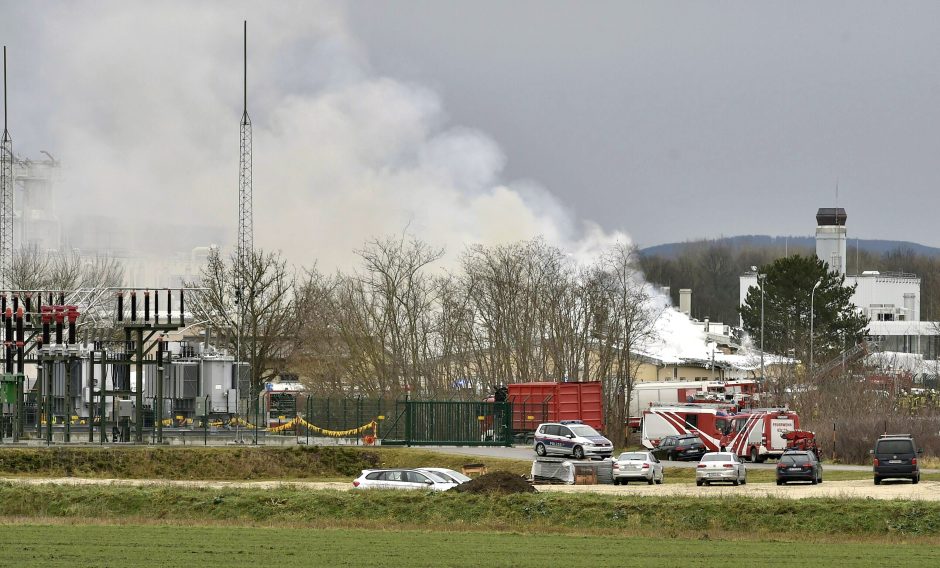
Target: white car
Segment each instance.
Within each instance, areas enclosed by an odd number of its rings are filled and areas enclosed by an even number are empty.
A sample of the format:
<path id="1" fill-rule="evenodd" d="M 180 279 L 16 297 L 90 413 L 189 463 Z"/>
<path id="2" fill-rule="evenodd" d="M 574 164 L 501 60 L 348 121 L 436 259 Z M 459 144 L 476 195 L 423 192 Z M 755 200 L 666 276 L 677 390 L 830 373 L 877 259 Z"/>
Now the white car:
<path id="1" fill-rule="evenodd" d="M 744 464 L 734 452 L 711 452 L 703 455 L 696 469 L 696 486 L 708 485 L 714 482 L 730 482 L 735 486 L 746 484 L 746 469 Z"/>
<path id="2" fill-rule="evenodd" d="M 649 484 L 661 484 L 663 480 L 663 465 L 651 452 L 623 452 L 612 464 L 613 485 L 626 484 L 630 481 L 645 481 Z"/>
<path id="3" fill-rule="evenodd" d="M 450 479 L 430 471 L 415 469 L 389 469 L 385 470 L 362 470 L 362 474 L 352 482 L 355 489 L 388 489 L 425 490 L 446 491 L 458 485 Z"/>
<path id="4" fill-rule="evenodd" d="M 436 474 L 440 477 L 442 477 L 446 480 L 451 480 L 458 484 L 465 483 L 471 480 L 471 478 L 458 471 L 446 468 L 441 468 L 430 467 L 426 468 L 419 468 L 420 471 L 428 471 Z"/>

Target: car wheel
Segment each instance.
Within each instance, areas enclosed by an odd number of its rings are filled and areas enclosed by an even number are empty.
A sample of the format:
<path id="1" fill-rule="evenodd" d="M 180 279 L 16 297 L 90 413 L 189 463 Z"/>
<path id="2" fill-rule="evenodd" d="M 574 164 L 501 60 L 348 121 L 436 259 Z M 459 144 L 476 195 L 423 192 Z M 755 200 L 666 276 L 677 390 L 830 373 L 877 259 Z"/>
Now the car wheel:
<path id="1" fill-rule="evenodd" d="M 818 481 L 817 478 L 814 477 L 811 481 L 812 486 L 813 485 L 817 485 Z"/>
<path id="2" fill-rule="evenodd" d="M 784 481 L 782 480 L 777 480 L 776 483 L 776 485 L 780 486 L 784 485 Z"/>
<path id="3" fill-rule="evenodd" d="M 876 476 L 875 478 L 874 476 L 874 484 L 876 485 L 880 485 L 882 481 L 882 479 L 881 478 Z"/>
<path id="4" fill-rule="evenodd" d="M 576 446 L 573 450 L 573 456 L 576 460 L 580 460 L 584 459 L 584 451 L 582 447 L 580 446 Z"/>
<path id="5" fill-rule="evenodd" d="M 818 481 L 818 483 L 821 483 L 819 484 L 823 483 L 823 480 L 821 476 Z"/>
<path id="6" fill-rule="evenodd" d="M 654 480 L 652 477 L 647 480 L 648 481 L 648 485 L 652 485 L 654 484 Z M 915 482 L 916 484 L 916 481 Z"/>
<path id="7" fill-rule="evenodd" d="M 621 483 L 623 485 L 628 485 L 629 483 L 629 481 L 627 480 L 622 480 Z"/>
<path id="8" fill-rule="evenodd" d="M 657 481 L 656 479 L 656 484 L 661 484 L 663 483 L 663 479 L 661 476 Z"/>
<path id="9" fill-rule="evenodd" d="M 539 443 L 535 445 L 535 451 L 537 455 L 542 457 L 546 456 L 546 449 L 544 445 L 545 444 Z"/>
<path id="10" fill-rule="evenodd" d="M 620 480 L 616 478 L 614 478 L 613 481 L 613 483 L 615 486 L 620 485 Z"/>
<path id="11" fill-rule="evenodd" d="M 736 487 L 739 486 L 740 482 L 738 479 L 736 479 L 732 481 L 732 485 Z"/>
<path id="12" fill-rule="evenodd" d="M 696 485 L 700 487 L 702 486 L 704 482 L 701 480 L 696 480 Z"/>
<path id="13" fill-rule="evenodd" d="M 912 478 L 912 484 L 916 484 L 919 483 L 919 474 Z"/>
<path id="14" fill-rule="evenodd" d="M 751 462 L 756 463 L 758 463 L 759 455 L 759 453 L 756 447 L 752 447 L 750 451 L 749 457 Z"/>

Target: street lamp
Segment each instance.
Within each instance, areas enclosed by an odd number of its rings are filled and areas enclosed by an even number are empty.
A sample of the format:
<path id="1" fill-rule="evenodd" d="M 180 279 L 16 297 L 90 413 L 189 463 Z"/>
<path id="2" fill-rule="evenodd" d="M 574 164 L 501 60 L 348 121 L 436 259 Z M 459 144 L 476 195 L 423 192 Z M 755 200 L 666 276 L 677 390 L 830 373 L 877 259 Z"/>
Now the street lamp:
<path id="1" fill-rule="evenodd" d="M 761 315 L 760 338 L 760 376 L 761 384 L 763 384 L 765 376 L 764 355 L 764 284 L 763 280 L 766 275 L 759 273 L 756 266 L 752 266 L 751 268 L 756 274 L 761 293 Z"/>
<path id="2" fill-rule="evenodd" d="M 811 293 L 811 304 L 810 347 L 810 361 L 809 370 L 812 375 L 813 372 L 813 358 L 814 354 L 813 352 L 814 330 L 814 296 L 815 290 L 822 284 L 822 278 L 820 278 L 813 287 Z"/>

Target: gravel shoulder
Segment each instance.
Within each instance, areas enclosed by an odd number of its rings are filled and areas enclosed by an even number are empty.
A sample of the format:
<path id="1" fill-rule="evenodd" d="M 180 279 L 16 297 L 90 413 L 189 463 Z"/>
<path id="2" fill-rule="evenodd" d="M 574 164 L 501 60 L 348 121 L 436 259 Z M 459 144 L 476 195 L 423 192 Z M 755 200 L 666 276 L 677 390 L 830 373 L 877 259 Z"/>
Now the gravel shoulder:
<path id="1" fill-rule="evenodd" d="M 624 486 L 604 485 L 539 485 L 535 487 L 541 492 L 574 493 L 592 493 L 606 495 L 717 497 L 787 498 L 792 499 L 814 498 L 908 500 L 940 501 L 940 482 L 924 481 L 916 485 L 906 481 L 886 481 L 877 487 L 870 480 L 827 481 L 820 485 L 802 484 L 792 484 L 780 486 L 770 483 L 750 483 L 742 486 L 718 485 L 699 487 L 692 484 L 672 484 L 654 485 L 636 484 Z M 174 487 L 220 489 L 232 488 L 271 489 L 287 488 L 301 490 L 351 490 L 353 485 L 349 482 L 298 482 L 262 481 L 241 482 L 225 481 L 191 481 L 148 479 L 37 478 L 1 478 L 4 482 L 28 485 L 81 485 Z"/>

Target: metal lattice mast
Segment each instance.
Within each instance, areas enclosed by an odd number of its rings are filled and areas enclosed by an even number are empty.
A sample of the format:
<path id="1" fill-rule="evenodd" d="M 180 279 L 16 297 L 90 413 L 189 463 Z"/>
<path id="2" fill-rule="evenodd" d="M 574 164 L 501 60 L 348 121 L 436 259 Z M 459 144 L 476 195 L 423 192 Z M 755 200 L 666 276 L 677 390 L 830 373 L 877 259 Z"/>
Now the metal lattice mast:
<path id="1" fill-rule="evenodd" d="M 252 133 L 251 122 L 247 110 L 247 22 L 245 22 L 244 57 L 244 104 L 240 127 L 240 155 L 238 225 L 237 260 L 239 264 L 238 271 L 241 279 L 244 274 L 244 270 L 253 250 L 252 180 Z"/>
<path id="2" fill-rule="evenodd" d="M 247 270 L 253 254 L 252 174 L 252 132 L 251 123 L 247 110 L 247 20 L 244 25 L 243 80 L 243 112 L 240 125 L 240 155 L 238 209 L 238 233 L 237 237 L 235 278 L 237 307 L 235 368 L 237 389 L 241 388 L 243 328 L 247 304 L 251 300 L 245 299 Z M 257 427 L 254 442 L 257 443 Z M 249 395 L 251 395 L 251 386 L 249 381 Z"/>
<path id="3" fill-rule="evenodd" d="M 13 156 L 12 141 L 7 128 L 7 93 L 6 70 L 6 45 L 3 49 L 4 126 L 0 151 L 0 289 L 9 289 L 12 285 L 13 251 L 13 217 L 14 196 L 13 179 Z"/>

